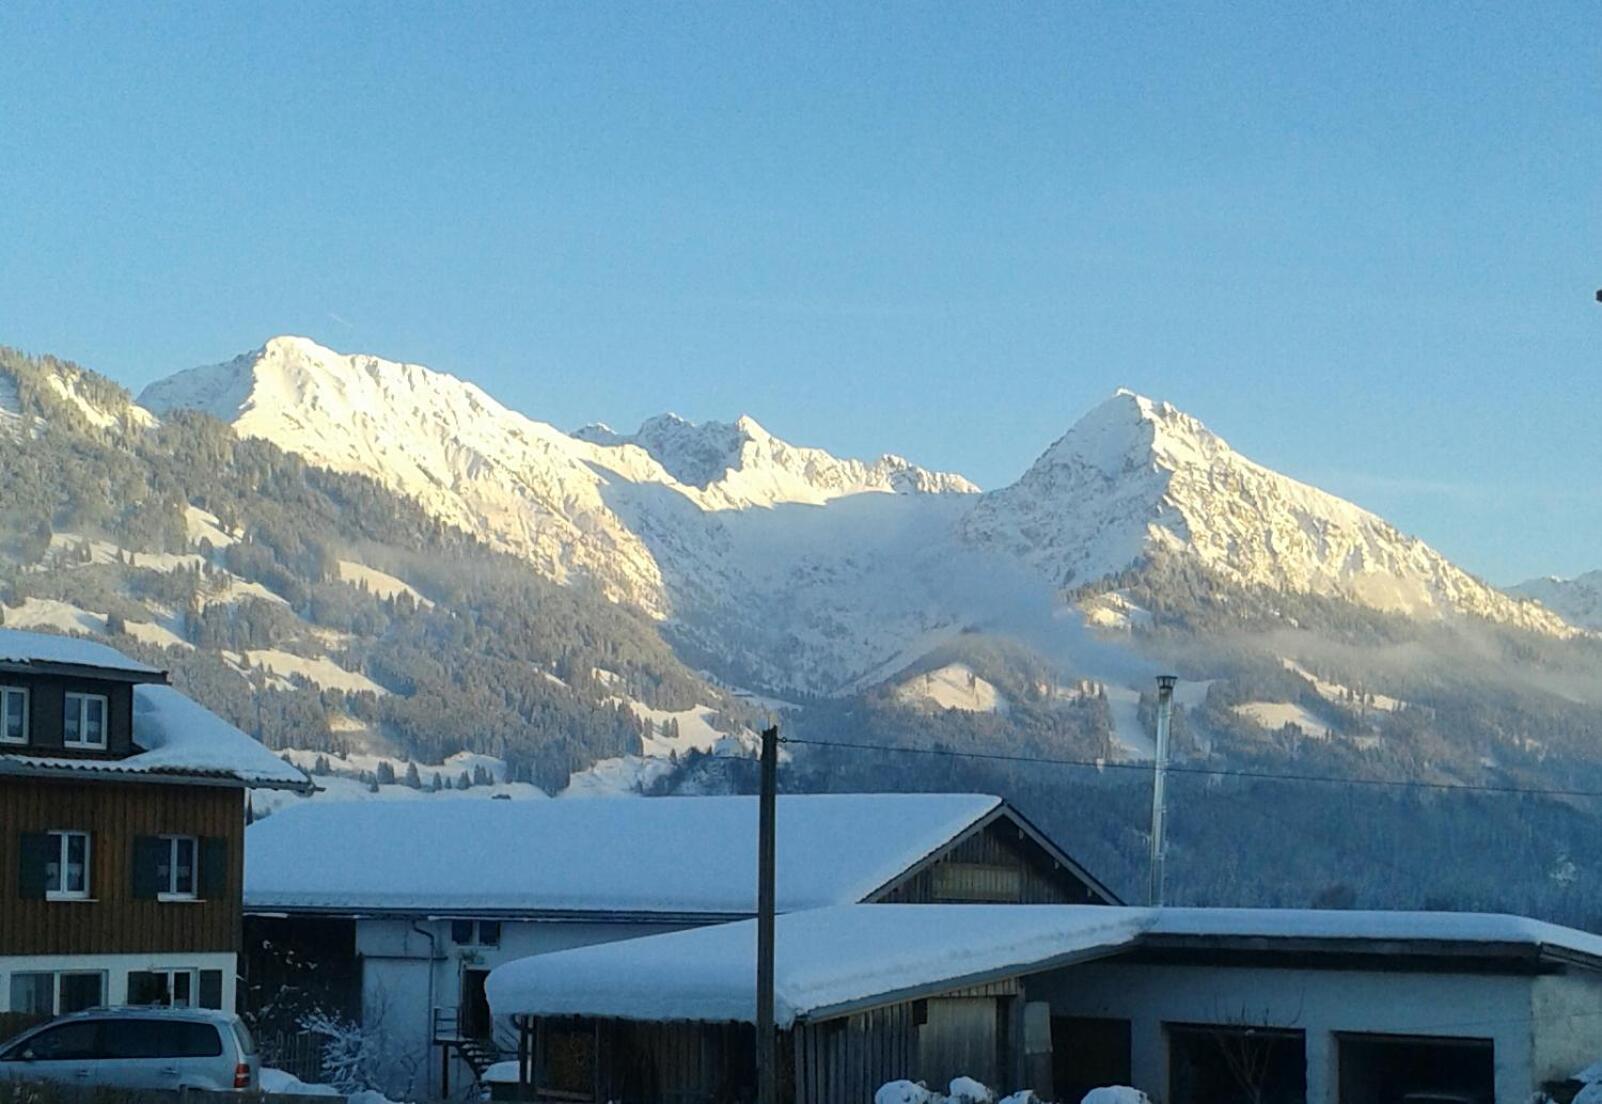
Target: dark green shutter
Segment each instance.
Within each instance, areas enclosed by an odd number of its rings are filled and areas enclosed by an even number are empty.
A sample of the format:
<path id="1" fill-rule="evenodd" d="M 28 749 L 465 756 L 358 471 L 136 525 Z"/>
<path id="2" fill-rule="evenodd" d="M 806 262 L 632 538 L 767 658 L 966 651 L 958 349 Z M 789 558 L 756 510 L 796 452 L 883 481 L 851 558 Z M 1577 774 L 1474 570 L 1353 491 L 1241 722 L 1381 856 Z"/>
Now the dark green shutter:
<path id="1" fill-rule="evenodd" d="M 202 970 L 199 974 L 199 1006 L 206 1009 L 222 1010 L 222 970 Z"/>
<path id="2" fill-rule="evenodd" d="M 218 899 L 226 895 L 229 889 L 228 882 L 229 853 L 227 840 L 219 837 L 207 837 L 200 840 L 199 871 L 199 895 L 206 899 Z"/>
<path id="3" fill-rule="evenodd" d="M 168 887 L 161 884 L 159 869 L 170 847 L 169 842 L 159 837 L 139 836 L 133 840 L 132 894 L 135 899 L 153 900 Z"/>
<path id="4" fill-rule="evenodd" d="M 46 897 L 47 885 L 47 865 L 51 858 L 51 841 L 48 833 L 25 833 L 20 837 L 18 894 L 21 899 L 42 899 Z"/>

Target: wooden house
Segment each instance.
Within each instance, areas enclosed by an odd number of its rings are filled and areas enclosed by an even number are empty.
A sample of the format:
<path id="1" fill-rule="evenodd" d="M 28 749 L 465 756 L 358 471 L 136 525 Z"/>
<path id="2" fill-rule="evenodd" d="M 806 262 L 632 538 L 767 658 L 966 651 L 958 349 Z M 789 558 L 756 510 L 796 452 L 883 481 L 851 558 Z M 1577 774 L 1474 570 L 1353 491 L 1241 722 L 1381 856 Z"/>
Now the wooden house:
<path id="1" fill-rule="evenodd" d="M 255 786 L 309 789 L 309 780 L 249 737 L 171 688 L 164 673 L 96 642 L 0 629 L 0 1035 L 43 1017 L 106 1004 L 162 1004 L 233 1008 L 241 933 L 245 791 Z"/>

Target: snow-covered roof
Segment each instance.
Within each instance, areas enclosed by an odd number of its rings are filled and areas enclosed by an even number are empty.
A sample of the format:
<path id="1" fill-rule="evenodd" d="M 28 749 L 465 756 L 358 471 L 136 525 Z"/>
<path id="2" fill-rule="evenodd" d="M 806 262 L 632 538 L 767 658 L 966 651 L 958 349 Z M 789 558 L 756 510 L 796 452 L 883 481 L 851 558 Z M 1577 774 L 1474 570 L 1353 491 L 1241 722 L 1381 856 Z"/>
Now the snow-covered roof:
<path id="1" fill-rule="evenodd" d="M 1178 908 L 1155 910 L 1146 934 L 1151 942 L 1161 937 L 1299 941 L 1422 942 L 1474 945 L 1507 945 L 1553 949 L 1602 960 L 1602 936 L 1516 915 L 1479 913 L 1288 909 Z"/>
<path id="2" fill-rule="evenodd" d="M 1374 954 L 1399 954 L 1456 946 L 1463 955 L 1501 956 L 1511 948 L 1602 965 L 1602 937 L 1517 916 L 1445 913 L 1242 909 L 1159 909 L 1080 905 L 867 905 L 845 906 L 780 916 L 776 928 L 776 1016 L 781 1027 L 801 1018 L 824 1018 L 857 1008 L 1030 973 L 1148 945 L 1172 946 L 1195 936 L 1218 948 L 1245 941 L 1254 947 L 1286 946 L 1312 953 L 1320 943 L 1345 951 L 1366 943 Z M 580 1015 L 646 1020 L 754 1021 L 755 923 L 744 921 L 533 956 L 504 964 L 488 978 L 488 996 L 495 1014 Z"/>
<path id="3" fill-rule="evenodd" d="M 857 1002 L 881 1000 L 885 995 L 954 988 L 1049 963 L 1061 964 L 1116 952 L 1140 935 L 1145 911 L 1100 906 L 932 905 L 850 905 L 782 915 L 776 922 L 775 1009 L 777 1026 L 788 1027 L 798 1019 L 841 1012 Z M 488 999 L 495 1014 L 582 1015 L 641 1020 L 755 1021 L 755 921 L 743 921 L 523 958 L 494 969 L 487 983 Z"/>
<path id="4" fill-rule="evenodd" d="M 141 750 L 121 759 L 46 757 L 12 753 L 0 754 L 0 773 L 87 775 L 110 777 L 133 776 L 164 779 L 206 779 L 266 788 L 311 789 L 310 779 L 301 770 L 286 763 L 253 738 L 170 686 L 159 684 L 139 684 L 133 688 L 132 742 Z"/>
<path id="5" fill-rule="evenodd" d="M 757 801 L 750 796 L 500 801 L 440 798 L 417 802 L 307 802 L 260 820 L 246 832 L 246 906 L 259 910 L 304 909 L 339 911 L 662 914 L 731 917 L 755 912 Z M 987 795 L 782 795 L 778 800 L 778 908 L 787 912 L 861 901 L 996 809 L 1001 800 Z"/>
<path id="6" fill-rule="evenodd" d="M 162 669 L 129 658 L 108 645 L 77 637 L 0 628 L 0 662 L 16 664 L 57 664 L 98 668 L 141 675 L 163 675 Z"/>

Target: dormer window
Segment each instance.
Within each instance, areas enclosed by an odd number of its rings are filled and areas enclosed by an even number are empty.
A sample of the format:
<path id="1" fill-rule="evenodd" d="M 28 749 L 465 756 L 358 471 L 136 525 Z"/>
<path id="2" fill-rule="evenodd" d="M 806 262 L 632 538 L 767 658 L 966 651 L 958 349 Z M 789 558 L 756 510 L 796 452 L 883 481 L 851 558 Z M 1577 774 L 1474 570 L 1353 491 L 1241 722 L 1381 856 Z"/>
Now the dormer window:
<path id="1" fill-rule="evenodd" d="M 63 744 L 68 748 L 103 750 L 107 747 L 107 724 L 108 700 L 105 695 L 69 692 L 65 698 L 64 735 Z"/>
<path id="2" fill-rule="evenodd" d="M 15 687 L 0 687 L 0 744 L 26 744 L 28 740 L 28 692 L 25 688 Z"/>

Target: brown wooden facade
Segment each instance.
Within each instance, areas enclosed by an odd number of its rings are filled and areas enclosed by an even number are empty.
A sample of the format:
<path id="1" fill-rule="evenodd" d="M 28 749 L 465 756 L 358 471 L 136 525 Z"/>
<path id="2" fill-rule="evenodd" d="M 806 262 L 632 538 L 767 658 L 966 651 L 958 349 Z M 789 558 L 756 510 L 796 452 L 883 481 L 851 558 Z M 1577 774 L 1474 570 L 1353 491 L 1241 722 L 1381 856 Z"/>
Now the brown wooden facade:
<path id="1" fill-rule="evenodd" d="M 0 776 L 0 955 L 55 955 L 149 953 L 238 953 L 241 945 L 241 890 L 243 875 L 244 791 L 237 787 L 141 783 L 100 779 L 80 781 Z M 134 855 L 137 839 L 181 834 L 219 843 L 219 875 L 208 880 L 200 900 L 164 901 L 135 896 Z M 63 829 L 91 833 L 88 900 L 25 899 L 20 890 L 23 842 L 26 836 Z"/>
<path id="2" fill-rule="evenodd" d="M 975 827 L 939 853 L 918 864 L 868 899 L 873 903 L 914 904 L 1006 903 L 1011 904 L 1104 904 L 1117 903 L 1105 889 L 1052 853 L 1010 810 Z"/>

